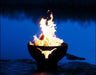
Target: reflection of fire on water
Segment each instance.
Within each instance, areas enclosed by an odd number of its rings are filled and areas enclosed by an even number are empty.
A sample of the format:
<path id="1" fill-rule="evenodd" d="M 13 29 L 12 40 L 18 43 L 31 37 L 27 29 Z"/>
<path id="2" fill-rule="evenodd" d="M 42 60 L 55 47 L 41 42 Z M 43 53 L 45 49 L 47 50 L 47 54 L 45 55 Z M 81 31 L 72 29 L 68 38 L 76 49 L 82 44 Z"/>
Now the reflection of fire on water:
<path id="1" fill-rule="evenodd" d="M 53 19 L 53 15 L 51 12 L 50 17 L 52 19 L 47 20 L 47 19 L 42 18 L 40 22 L 40 27 L 42 32 L 39 37 L 39 39 L 36 35 L 32 36 L 34 37 L 34 43 L 30 42 L 29 44 L 31 45 L 42 46 L 60 46 L 63 42 L 63 40 L 56 37 L 55 32 L 56 32 L 55 28 L 56 24 L 54 24 Z M 50 54 L 55 50 L 57 49 L 55 48 L 50 51 L 46 50 L 47 51 L 43 51 L 39 48 L 38 48 L 45 56 L 46 60 L 47 59 L 49 54 Z"/>

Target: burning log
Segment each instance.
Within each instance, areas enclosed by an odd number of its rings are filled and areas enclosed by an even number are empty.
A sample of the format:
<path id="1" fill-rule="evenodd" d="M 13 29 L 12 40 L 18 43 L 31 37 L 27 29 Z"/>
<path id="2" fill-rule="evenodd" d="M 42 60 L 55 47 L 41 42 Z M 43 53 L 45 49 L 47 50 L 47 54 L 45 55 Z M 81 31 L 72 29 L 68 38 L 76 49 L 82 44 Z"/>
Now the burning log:
<path id="1" fill-rule="evenodd" d="M 43 33 L 39 39 L 41 40 L 44 40 L 44 37 Z"/>

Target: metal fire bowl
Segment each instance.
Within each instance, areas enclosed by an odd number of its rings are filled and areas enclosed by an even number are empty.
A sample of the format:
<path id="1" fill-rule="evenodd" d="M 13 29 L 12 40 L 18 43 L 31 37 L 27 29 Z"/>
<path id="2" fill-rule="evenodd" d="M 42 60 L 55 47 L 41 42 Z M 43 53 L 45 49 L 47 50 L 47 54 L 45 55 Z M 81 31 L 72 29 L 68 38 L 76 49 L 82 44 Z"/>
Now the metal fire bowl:
<path id="1" fill-rule="evenodd" d="M 29 52 L 34 59 L 36 60 L 38 65 L 42 67 L 42 64 L 44 66 L 45 65 L 49 66 L 47 67 L 51 66 L 51 68 L 55 66 L 56 67 L 58 61 L 62 59 L 65 55 L 67 51 L 68 44 L 64 43 L 63 42 L 61 46 L 40 46 L 30 45 L 28 42 L 28 48 Z M 43 50 L 51 50 L 55 48 L 58 48 L 55 50 L 50 54 L 49 53 L 48 59 L 45 59 L 44 53 L 43 55 L 40 50 L 37 49 L 39 48 Z"/>

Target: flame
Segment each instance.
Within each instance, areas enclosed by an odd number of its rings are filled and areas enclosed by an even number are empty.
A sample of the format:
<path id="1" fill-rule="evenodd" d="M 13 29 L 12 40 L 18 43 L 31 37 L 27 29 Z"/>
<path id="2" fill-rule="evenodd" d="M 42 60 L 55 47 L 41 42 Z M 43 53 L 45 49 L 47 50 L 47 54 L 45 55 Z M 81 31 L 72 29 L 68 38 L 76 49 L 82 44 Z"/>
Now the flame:
<path id="1" fill-rule="evenodd" d="M 32 36 L 34 37 L 34 43 L 30 42 L 29 43 L 30 45 L 43 46 L 60 46 L 63 42 L 63 40 L 58 38 L 57 38 L 55 34 L 56 30 L 55 28 L 56 24 L 54 24 L 53 19 L 53 15 L 51 12 L 50 17 L 50 19 L 49 20 L 42 18 L 40 22 L 40 27 L 42 32 L 39 37 L 39 39 L 36 35 Z M 55 50 L 57 49 L 55 48 L 51 50 L 52 51 L 46 50 L 44 51 L 39 48 L 36 48 L 42 52 L 42 54 L 44 54 L 46 59 L 48 59 L 49 54 L 50 54 Z M 50 12 L 50 10 L 47 11 Z"/>
<path id="2" fill-rule="evenodd" d="M 50 16 L 51 20 L 50 18 L 47 22 L 47 19 L 42 18 L 40 22 L 40 26 L 42 33 L 41 32 L 39 39 L 36 35 L 32 36 L 34 37 L 34 41 L 36 46 L 60 46 L 61 44 L 62 42 L 63 44 L 63 40 L 56 37 L 55 32 L 56 32 L 55 28 L 56 24 L 54 24 L 53 19 L 53 15 L 51 12 Z"/>

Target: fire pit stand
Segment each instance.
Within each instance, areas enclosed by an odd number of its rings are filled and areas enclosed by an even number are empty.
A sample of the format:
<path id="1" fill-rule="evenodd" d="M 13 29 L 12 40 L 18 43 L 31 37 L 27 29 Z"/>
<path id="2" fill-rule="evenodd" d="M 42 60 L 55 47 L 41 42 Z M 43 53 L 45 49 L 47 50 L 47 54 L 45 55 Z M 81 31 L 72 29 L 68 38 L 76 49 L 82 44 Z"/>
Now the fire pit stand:
<path id="1" fill-rule="evenodd" d="M 29 52 L 33 58 L 37 61 L 37 69 L 40 70 L 56 70 L 57 69 L 57 65 L 58 61 L 62 59 L 65 55 L 67 51 L 68 44 L 64 43 L 63 42 L 61 46 L 40 46 L 30 45 L 28 42 L 28 48 Z M 38 51 L 38 48 L 42 49 L 44 51 L 49 50 L 49 51 L 55 48 L 57 49 L 55 50 L 50 54 L 49 55 L 47 60 L 44 55 L 44 53 L 43 55 L 39 49 Z"/>
<path id="2" fill-rule="evenodd" d="M 57 70 L 57 63 L 56 62 L 54 63 L 48 63 L 47 60 L 45 64 L 45 62 L 41 64 L 39 63 L 37 63 L 37 70 L 40 71 L 46 71 L 53 70 Z"/>

